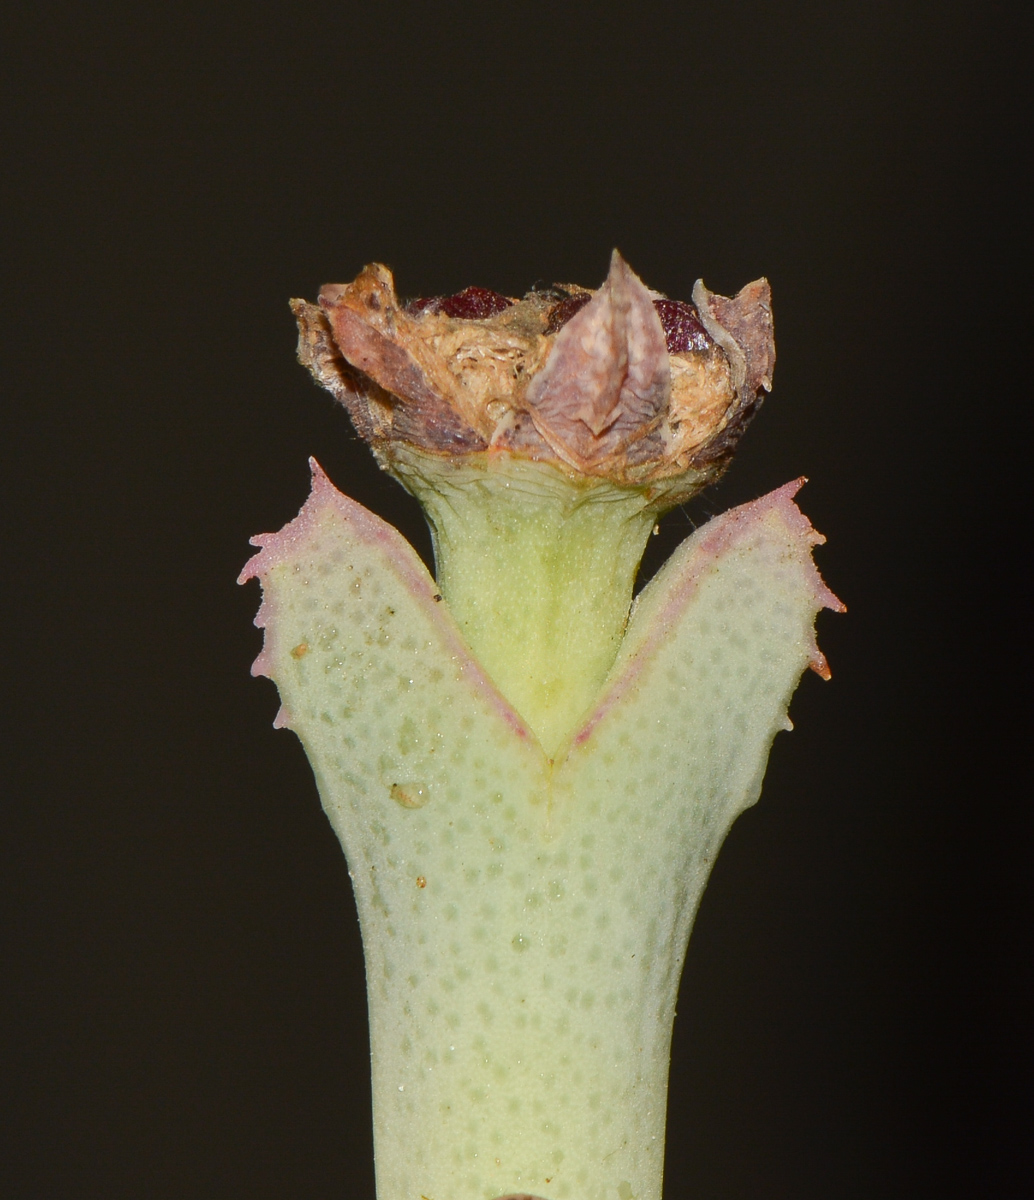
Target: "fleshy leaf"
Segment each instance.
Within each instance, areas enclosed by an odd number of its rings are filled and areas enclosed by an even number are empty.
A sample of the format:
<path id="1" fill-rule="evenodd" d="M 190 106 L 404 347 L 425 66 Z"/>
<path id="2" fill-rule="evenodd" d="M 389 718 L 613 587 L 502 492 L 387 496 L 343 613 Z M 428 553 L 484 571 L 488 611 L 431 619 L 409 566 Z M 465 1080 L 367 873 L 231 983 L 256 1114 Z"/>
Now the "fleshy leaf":
<path id="1" fill-rule="evenodd" d="M 763 497 L 712 519 L 682 544 L 636 600 L 619 654 L 597 708 L 575 738 L 576 746 L 586 743 L 611 710 L 636 704 L 676 727 L 707 706 L 722 720 L 731 715 L 756 727 L 766 723 L 752 706 L 757 700 L 765 704 L 778 692 L 777 663 L 788 673 L 783 702 L 784 711 L 801 673 L 808 666 L 826 680 L 832 675 L 815 639 L 814 616 L 825 607 L 842 613 L 847 608 L 824 583 L 812 559 L 812 548 L 826 542 L 792 500 L 805 481 L 802 477 Z M 666 679 L 679 678 L 678 692 L 652 693 L 648 685 L 663 659 Z M 751 712 L 733 714 L 737 702 Z M 638 721 L 643 712 L 627 718 Z"/>
<path id="2" fill-rule="evenodd" d="M 711 520 L 681 546 L 636 601 L 621 649 L 598 704 L 575 735 L 553 792 L 558 823 L 587 803 L 599 818 L 607 806 L 622 811 L 631 804 L 642 810 L 642 826 L 671 823 L 663 845 L 658 844 L 649 872 L 670 870 L 677 879 L 695 855 L 708 864 L 736 815 L 757 800 L 772 739 L 778 731 L 790 728 L 787 705 L 806 666 L 828 679 L 829 668 L 815 640 L 814 618 L 824 606 L 844 612 L 844 605 L 826 586 L 813 563 L 811 549 L 824 541 L 792 501 L 802 479 Z M 622 788 L 614 789 L 615 763 L 621 763 Z M 688 818 L 687 802 L 697 816 Z M 704 826 L 711 832 L 699 841 Z"/>
<path id="3" fill-rule="evenodd" d="M 338 491 L 315 460 L 310 460 L 313 490 L 298 516 L 279 532 L 251 539 L 261 550 L 248 561 L 237 582 L 260 578 L 264 597 L 254 623 L 265 630 L 264 647 L 251 672 L 276 680 L 284 704 L 276 724 L 296 729 L 295 709 L 314 719 L 320 671 L 332 694 L 343 694 L 342 687 L 383 697 L 378 683 L 395 670 L 401 695 L 416 687 L 417 664 L 435 660 L 422 684 L 438 689 L 438 707 L 456 704 L 455 696 L 442 700 L 451 687 L 439 668 L 446 661 L 457 692 L 473 698 L 521 744 L 532 740 L 522 720 L 499 694 L 471 656 L 419 556 L 396 529 Z"/>
<path id="4" fill-rule="evenodd" d="M 463 1200 L 509 1195 L 660 1198 L 671 1016 L 692 919 L 720 842 L 736 813 L 756 799 L 771 739 L 786 723 L 786 704 L 805 665 L 824 670 L 811 627 L 820 606 L 839 606 L 811 564 L 811 547 L 821 540 L 792 502 L 795 483 L 713 521 L 688 540 L 641 596 L 600 699 L 553 764 L 473 659 L 418 557 L 395 530 L 340 494 L 314 465 L 313 493 L 301 514 L 280 533 L 257 539 L 262 548 L 241 575 L 262 580 L 266 643 L 255 670 L 276 679 L 288 724 L 305 743 L 328 814 L 344 845 L 356 891 L 366 949 L 373 1057 L 378 1196 L 383 1200 L 424 1196 Z"/>

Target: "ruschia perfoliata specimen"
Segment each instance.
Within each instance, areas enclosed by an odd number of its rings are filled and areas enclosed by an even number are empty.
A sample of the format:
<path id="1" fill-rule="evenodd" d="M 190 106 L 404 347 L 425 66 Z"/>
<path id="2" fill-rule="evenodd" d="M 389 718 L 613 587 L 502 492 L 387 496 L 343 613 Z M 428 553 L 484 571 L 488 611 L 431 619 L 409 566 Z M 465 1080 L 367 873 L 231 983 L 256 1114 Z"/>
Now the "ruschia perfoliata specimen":
<path id="1" fill-rule="evenodd" d="M 717 478 L 770 383 L 774 360 L 769 285 L 762 279 L 728 299 L 697 284 L 690 304 L 651 293 L 615 252 L 607 280 L 596 292 L 564 284 L 512 300 L 481 288 L 401 306 L 386 268 L 371 265 L 350 285 L 324 287 L 318 305 L 296 300 L 302 362 L 343 403 L 381 464 L 421 500 L 434 534 L 436 579 L 397 531 L 337 490 L 314 462 L 312 494 L 299 515 L 279 533 L 263 536 L 241 579 L 260 578 L 265 646 L 253 670 L 275 680 L 283 703 L 277 721 L 301 737 L 354 882 L 365 945 L 372 1046 L 378 1200 L 482 1200 L 519 1194 L 559 1200 L 660 1200 L 669 1050 L 678 982 L 695 911 L 719 847 L 735 816 L 758 799 L 769 748 L 805 666 L 829 676 L 812 631 L 818 609 L 843 607 L 821 581 L 810 552 L 822 540 L 793 502 L 801 480 L 712 520 L 687 540 L 632 604 L 634 575 L 657 516 Z"/>

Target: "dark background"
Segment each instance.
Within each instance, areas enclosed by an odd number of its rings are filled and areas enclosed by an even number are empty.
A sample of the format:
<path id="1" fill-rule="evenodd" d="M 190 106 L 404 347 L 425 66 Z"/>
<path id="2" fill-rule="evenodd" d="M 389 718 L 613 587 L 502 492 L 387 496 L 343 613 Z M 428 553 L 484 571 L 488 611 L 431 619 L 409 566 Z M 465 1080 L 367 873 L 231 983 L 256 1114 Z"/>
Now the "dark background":
<path id="1" fill-rule="evenodd" d="M 819 565 L 851 612 L 818 622 L 834 681 L 805 678 L 791 709 L 798 730 L 777 739 L 762 802 L 738 821 L 716 867 L 691 945 L 674 1046 L 666 1187 L 669 1200 L 902 1200 L 1033 1195 L 1028 1108 L 1028 794 L 1011 753 L 1022 743 L 1021 571 L 1030 421 L 1020 308 L 1030 258 L 1011 222 L 1013 147 L 1021 144 L 1021 29 L 1007 6 L 895 2 L 449 5 L 184 3 L 10 6 L 5 10 L 4 337 L 4 707 L 3 861 L 8 1122 L 0 1191 L 14 1200 L 320 1200 L 374 1195 L 361 945 L 346 870 L 295 736 L 273 730 L 274 686 L 250 679 L 257 587 L 234 587 L 250 535 L 282 526 L 305 500 L 310 452 L 340 486 L 430 549 L 416 506 L 376 470 L 339 408 L 297 367 L 288 301 L 384 260 L 404 295 L 447 293 L 474 282 L 518 296 L 538 279 L 601 283 L 614 244 L 652 287 L 686 298 L 697 275 L 727 294 L 761 273 L 773 282 L 779 357 L 775 390 L 723 484 L 666 520 L 650 566 L 707 516 L 807 473 L 802 506 L 829 539 Z"/>

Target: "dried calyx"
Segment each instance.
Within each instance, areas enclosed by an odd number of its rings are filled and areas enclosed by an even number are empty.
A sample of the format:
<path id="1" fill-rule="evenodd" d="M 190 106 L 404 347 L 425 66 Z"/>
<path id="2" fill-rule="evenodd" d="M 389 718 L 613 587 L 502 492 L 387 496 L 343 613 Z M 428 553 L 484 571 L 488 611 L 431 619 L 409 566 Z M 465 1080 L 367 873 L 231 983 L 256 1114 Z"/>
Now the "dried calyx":
<path id="1" fill-rule="evenodd" d="M 713 294 L 698 280 L 691 303 L 668 299 L 646 288 L 615 250 L 606 282 L 596 291 L 568 284 L 534 290 L 518 301 L 476 286 L 454 295 L 399 303 L 389 269 L 371 264 L 349 285 L 325 285 L 316 304 L 301 300 L 291 302 L 300 327 L 299 356 L 318 381 L 346 406 L 355 426 L 390 472 L 409 451 L 440 459 L 509 457 L 556 465 L 566 476 L 642 489 L 663 508 L 679 502 L 720 476 L 770 384 L 775 357 L 769 285 L 763 278 L 745 286 L 733 299 Z"/>

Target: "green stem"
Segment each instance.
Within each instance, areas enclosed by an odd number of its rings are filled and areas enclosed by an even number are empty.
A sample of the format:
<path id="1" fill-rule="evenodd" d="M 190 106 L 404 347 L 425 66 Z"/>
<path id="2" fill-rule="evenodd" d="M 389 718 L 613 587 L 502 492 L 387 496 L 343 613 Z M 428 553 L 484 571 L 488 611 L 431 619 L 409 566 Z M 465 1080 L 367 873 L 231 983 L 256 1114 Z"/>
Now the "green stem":
<path id="1" fill-rule="evenodd" d="M 636 572 L 657 515 L 646 489 L 619 488 L 608 482 L 569 478 L 553 465 L 485 455 L 458 463 L 411 451 L 392 462 L 392 469 L 421 501 L 432 529 L 439 587 L 471 650 L 504 695 L 527 722 L 548 755 L 553 758 L 593 702 L 616 657 L 625 630 Z"/>

